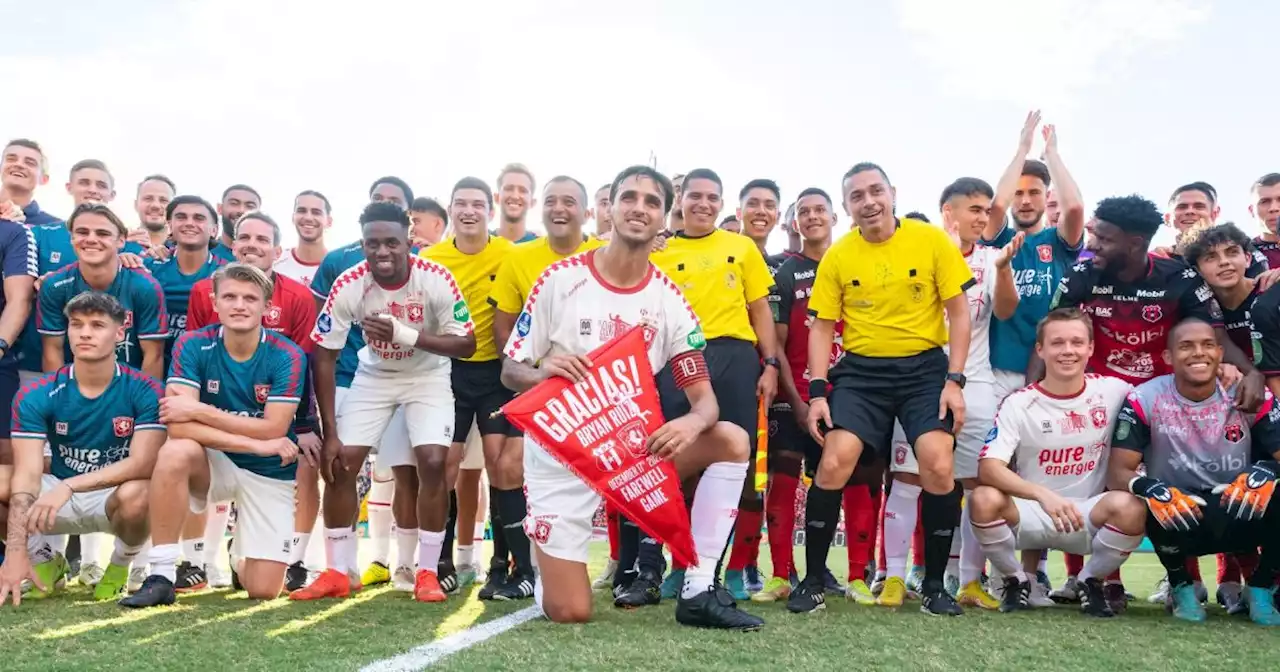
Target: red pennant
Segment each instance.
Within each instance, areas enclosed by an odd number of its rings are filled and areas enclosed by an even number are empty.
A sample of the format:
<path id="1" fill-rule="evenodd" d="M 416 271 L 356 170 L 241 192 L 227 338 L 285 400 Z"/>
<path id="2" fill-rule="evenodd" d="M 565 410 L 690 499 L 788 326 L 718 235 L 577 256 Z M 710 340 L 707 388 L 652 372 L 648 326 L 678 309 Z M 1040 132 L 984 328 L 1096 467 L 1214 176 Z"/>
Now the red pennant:
<path id="1" fill-rule="evenodd" d="M 635 326 L 586 356 L 594 363 L 587 381 L 576 384 L 558 376 L 549 378 L 505 405 L 502 410 L 506 418 L 555 457 L 609 503 L 653 537 L 667 545 L 675 561 L 694 566 L 697 562 L 688 513 L 676 469 L 671 462 L 652 456 L 645 447 L 648 436 L 664 423 L 653 373 L 648 357 L 644 328 Z"/>

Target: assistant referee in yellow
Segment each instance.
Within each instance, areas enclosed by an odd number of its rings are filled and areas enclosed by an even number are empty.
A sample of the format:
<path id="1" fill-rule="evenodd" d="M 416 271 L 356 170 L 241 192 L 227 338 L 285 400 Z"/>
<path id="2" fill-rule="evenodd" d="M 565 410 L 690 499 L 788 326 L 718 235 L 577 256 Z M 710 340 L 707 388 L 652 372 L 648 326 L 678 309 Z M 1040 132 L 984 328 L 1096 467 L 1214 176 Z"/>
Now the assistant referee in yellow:
<path id="1" fill-rule="evenodd" d="M 853 230 L 834 244 L 820 262 L 808 307 L 814 319 L 809 338 L 810 397 L 809 430 L 824 448 L 808 497 L 806 513 L 806 556 L 808 576 L 787 602 L 790 611 L 801 613 L 824 607 L 823 572 L 841 506 L 842 490 L 866 448 L 888 460 L 895 418 L 901 424 L 919 462 L 923 491 L 921 517 L 925 533 L 925 579 L 922 591 L 922 612 L 957 616 L 963 611 L 945 590 L 943 580 L 953 533 L 960 519 L 961 489 L 953 478 L 954 435 L 963 423 L 965 371 L 971 328 L 966 290 L 975 280 L 960 252 L 942 229 L 921 221 L 895 217 L 895 191 L 883 169 L 872 163 L 857 163 L 842 177 L 843 206 L 854 222 Z M 843 320 L 843 359 L 828 373 L 835 321 Z"/>

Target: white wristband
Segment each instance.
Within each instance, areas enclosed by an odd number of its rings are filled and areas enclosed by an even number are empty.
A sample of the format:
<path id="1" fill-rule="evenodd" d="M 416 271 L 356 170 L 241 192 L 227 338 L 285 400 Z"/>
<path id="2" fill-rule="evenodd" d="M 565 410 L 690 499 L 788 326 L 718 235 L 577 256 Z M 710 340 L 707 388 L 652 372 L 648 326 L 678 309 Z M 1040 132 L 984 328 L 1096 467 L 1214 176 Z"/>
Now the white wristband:
<path id="1" fill-rule="evenodd" d="M 419 331 L 404 324 L 394 317 L 390 317 L 394 330 L 392 339 L 394 343 L 405 347 L 412 348 L 416 347 L 419 335 Z"/>

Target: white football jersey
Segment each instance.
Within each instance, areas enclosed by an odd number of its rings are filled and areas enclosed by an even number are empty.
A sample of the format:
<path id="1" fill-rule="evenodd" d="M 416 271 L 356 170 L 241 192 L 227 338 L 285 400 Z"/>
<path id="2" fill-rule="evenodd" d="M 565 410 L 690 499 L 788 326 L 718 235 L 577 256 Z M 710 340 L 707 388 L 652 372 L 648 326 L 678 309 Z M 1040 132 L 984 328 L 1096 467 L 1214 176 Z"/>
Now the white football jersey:
<path id="1" fill-rule="evenodd" d="M 359 324 L 368 316 L 390 314 L 407 326 L 432 334 L 465 336 L 474 330 L 468 306 L 453 276 L 445 267 L 412 254 L 409 258 L 409 278 L 403 286 L 393 289 L 381 287 L 374 279 L 366 261 L 360 263 L 340 275 L 334 283 L 311 336 L 317 345 L 333 350 L 342 350 L 353 324 Z M 357 374 L 382 373 L 412 374 L 451 366 L 449 358 L 416 348 L 406 347 L 390 342 L 368 340 L 366 346 L 359 351 Z"/>
<path id="2" fill-rule="evenodd" d="M 273 270 L 310 288 L 312 281 L 321 262 L 317 262 L 313 264 L 301 261 L 297 258 L 295 249 L 291 248 L 278 258 L 273 265 Z"/>
<path id="3" fill-rule="evenodd" d="M 1104 491 L 1112 433 L 1117 416 L 1132 386 L 1121 379 L 1090 374 L 1085 376 L 1085 389 L 1068 399 L 1047 394 L 1037 383 L 1009 395 L 1003 402 L 979 459 L 995 459 L 1008 463 L 1025 481 L 1044 486 L 1065 497 L 1085 500 Z"/>
<path id="4" fill-rule="evenodd" d="M 535 283 L 503 352 L 511 360 L 534 364 L 549 356 L 561 354 L 585 354 L 612 340 L 633 326 L 643 325 L 652 369 L 655 374 L 676 356 L 689 351 L 702 349 L 705 343 L 698 319 L 673 281 L 651 264 L 645 281 L 637 287 L 623 290 L 610 286 L 596 274 L 593 266 L 594 250 L 553 263 Z"/>
<path id="5" fill-rule="evenodd" d="M 975 282 L 966 292 L 970 310 L 971 324 L 971 335 L 965 369 L 965 375 L 968 381 L 991 383 L 995 382 L 990 360 L 990 323 L 992 316 L 996 277 L 995 261 L 1001 253 L 1001 249 L 976 244 L 971 253 L 964 257 L 973 275 Z"/>

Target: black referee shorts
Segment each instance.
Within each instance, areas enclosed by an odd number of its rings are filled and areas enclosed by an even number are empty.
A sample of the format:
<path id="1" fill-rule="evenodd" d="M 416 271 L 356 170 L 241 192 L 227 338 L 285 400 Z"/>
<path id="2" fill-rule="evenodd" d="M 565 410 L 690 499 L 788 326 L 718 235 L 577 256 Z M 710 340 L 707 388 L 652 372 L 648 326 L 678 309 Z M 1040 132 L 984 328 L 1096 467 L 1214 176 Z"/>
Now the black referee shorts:
<path id="1" fill-rule="evenodd" d="M 754 456 L 758 421 L 757 410 L 756 386 L 761 372 L 761 366 L 755 346 L 750 342 L 729 338 L 718 338 L 707 341 L 704 354 L 709 370 L 712 387 L 719 406 L 720 420 L 730 422 L 742 428 L 747 432 Z M 685 415 L 691 410 L 685 393 L 676 386 L 669 364 L 658 375 L 658 388 L 664 417 L 669 420 Z"/>
<path id="2" fill-rule="evenodd" d="M 465 443 L 474 419 L 481 436 L 499 434 L 510 437 L 522 434 L 502 416 L 490 417 L 515 395 L 500 382 L 501 359 L 479 362 L 469 362 L 454 359 L 452 363 L 451 377 L 455 408 L 455 420 L 453 438 L 453 443 Z"/>
<path id="3" fill-rule="evenodd" d="M 832 387 L 828 402 L 834 427 L 853 433 L 863 442 L 865 455 L 868 449 L 887 462 L 890 455 L 895 418 L 901 423 L 908 441 L 913 447 L 920 436 L 935 430 L 952 431 L 952 419 L 949 414 L 944 420 L 938 420 L 938 406 L 948 370 L 948 358 L 940 347 L 911 356 L 896 358 L 872 358 L 849 353 L 828 373 Z"/>
<path id="4" fill-rule="evenodd" d="M 816 469 L 821 457 L 821 447 L 795 417 L 789 404 L 773 405 L 769 412 L 768 443 L 770 469 L 772 469 L 774 456 L 780 451 L 787 451 L 803 455 L 806 469 L 811 473 Z"/>

